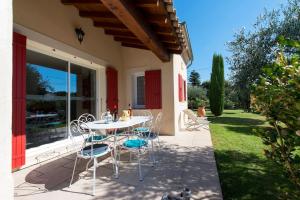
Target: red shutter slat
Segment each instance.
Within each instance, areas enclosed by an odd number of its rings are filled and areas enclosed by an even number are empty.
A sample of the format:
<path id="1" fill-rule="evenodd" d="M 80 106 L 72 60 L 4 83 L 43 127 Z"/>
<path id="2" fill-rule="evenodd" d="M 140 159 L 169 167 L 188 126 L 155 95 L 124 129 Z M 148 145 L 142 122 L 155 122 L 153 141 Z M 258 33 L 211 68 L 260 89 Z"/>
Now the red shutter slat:
<path id="1" fill-rule="evenodd" d="M 116 106 L 118 110 L 118 74 L 117 70 L 111 67 L 107 67 L 106 71 L 107 87 L 106 89 L 107 93 L 107 108 L 111 111 L 113 110 L 115 106 Z"/>
<path id="2" fill-rule="evenodd" d="M 145 107 L 148 109 L 161 109 L 162 105 L 162 101 L 161 84 L 161 70 L 153 70 L 149 71 L 146 71 L 145 74 Z"/>
<path id="3" fill-rule="evenodd" d="M 18 168 L 25 164 L 26 135 L 25 125 L 26 109 L 26 37 L 20 34 L 13 32 L 13 68 L 12 91 L 12 169 Z"/>
<path id="4" fill-rule="evenodd" d="M 178 90 L 179 100 L 180 102 L 183 101 L 183 91 L 182 87 L 183 83 L 182 84 L 183 80 L 181 74 L 178 74 Z"/>

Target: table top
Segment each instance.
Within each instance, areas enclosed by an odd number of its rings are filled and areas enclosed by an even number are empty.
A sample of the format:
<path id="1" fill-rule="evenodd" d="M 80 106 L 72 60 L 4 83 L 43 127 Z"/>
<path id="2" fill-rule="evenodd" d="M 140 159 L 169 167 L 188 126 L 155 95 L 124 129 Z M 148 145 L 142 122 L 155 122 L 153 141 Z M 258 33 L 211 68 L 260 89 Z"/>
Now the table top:
<path id="1" fill-rule="evenodd" d="M 99 120 L 91 122 L 86 123 L 89 128 L 93 130 L 100 130 L 115 129 L 131 127 L 136 125 L 141 124 L 150 120 L 151 120 L 151 118 L 146 116 L 132 116 L 131 118 L 126 121 L 121 121 L 113 122 L 106 124 L 103 120 Z"/>

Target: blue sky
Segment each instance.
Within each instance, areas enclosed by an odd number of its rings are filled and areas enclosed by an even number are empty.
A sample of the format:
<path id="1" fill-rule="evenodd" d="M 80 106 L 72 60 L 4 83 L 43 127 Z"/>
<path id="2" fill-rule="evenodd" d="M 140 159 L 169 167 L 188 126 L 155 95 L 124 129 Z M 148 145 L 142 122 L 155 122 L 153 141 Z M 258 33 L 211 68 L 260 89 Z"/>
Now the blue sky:
<path id="1" fill-rule="evenodd" d="M 287 0 L 174 0 L 174 4 L 176 9 L 176 13 L 180 20 L 181 21 L 186 21 L 187 23 L 191 42 L 194 56 L 194 60 L 188 71 L 190 71 L 194 69 L 200 73 L 201 81 L 208 80 L 210 79 L 212 57 L 215 52 L 220 53 L 225 57 L 231 55 L 227 50 L 225 43 L 233 39 L 233 34 L 243 27 L 247 30 L 251 30 L 252 26 L 256 21 L 257 16 L 264 12 L 265 8 L 269 10 L 276 8 L 280 8 L 280 4 L 286 4 Z M 225 62 L 225 75 L 227 79 L 230 73 L 229 69 L 229 65 Z"/>

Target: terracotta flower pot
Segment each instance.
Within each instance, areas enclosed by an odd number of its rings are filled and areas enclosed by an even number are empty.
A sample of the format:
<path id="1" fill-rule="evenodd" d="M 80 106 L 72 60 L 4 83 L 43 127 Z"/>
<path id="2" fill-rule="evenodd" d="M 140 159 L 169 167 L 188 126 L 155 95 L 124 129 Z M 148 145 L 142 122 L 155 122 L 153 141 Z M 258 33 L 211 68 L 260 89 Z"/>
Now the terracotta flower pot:
<path id="1" fill-rule="evenodd" d="M 199 117 L 205 117 L 206 113 L 205 108 L 205 106 L 202 106 L 198 107 L 197 113 Z"/>

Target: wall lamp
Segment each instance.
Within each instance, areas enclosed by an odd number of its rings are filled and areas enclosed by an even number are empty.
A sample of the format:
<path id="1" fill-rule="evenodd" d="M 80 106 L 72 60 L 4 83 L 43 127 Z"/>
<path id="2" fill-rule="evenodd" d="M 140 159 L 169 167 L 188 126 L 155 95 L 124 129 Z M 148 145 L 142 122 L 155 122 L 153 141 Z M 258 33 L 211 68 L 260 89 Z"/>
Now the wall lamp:
<path id="1" fill-rule="evenodd" d="M 83 38 L 85 34 L 83 30 L 81 29 L 83 28 L 75 28 L 75 30 L 78 40 L 80 43 L 81 44 L 83 40 Z"/>

